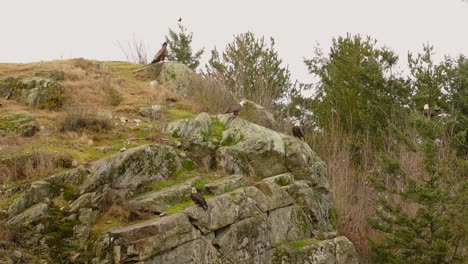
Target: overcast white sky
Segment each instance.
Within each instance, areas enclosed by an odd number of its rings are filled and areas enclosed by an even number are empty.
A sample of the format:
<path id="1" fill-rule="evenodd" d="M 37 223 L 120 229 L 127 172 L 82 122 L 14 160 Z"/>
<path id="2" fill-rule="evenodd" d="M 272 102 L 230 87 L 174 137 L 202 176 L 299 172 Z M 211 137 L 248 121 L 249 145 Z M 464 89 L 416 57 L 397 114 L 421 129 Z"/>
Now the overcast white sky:
<path id="1" fill-rule="evenodd" d="M 56 0 L 2 0 L 0 4 L 0 62 L 29 62 L 82 57 L 87 59 L 102 60 L 125 60 L 125 57 L 116 42 L 126 43 L 135 37 L 148 45 L 151 58 L 160 47 L 169 28 L 177 29 L 177 18 L 182 17 L 184 26 L 194 33 L 193 49 L 205 47 L 205 52 L 202 63 L 207 61 L 211 50 L 215 45 L 220 51 L 233 39 L 233 35 L 250 31 L 254 32 L 257 36 L 274 37 L 279 55 L 289 67 L 293 76 L 301 81 L 311 80 L 302 59 L 312 57 L 316 43 L 328 50 L 332 38 L 348 33 L 369 35 L 384 45 L 396 51 L 402 61 L 406 61 L 407 51 L 418 52 L 422 50 L 423 43 L 431 43 L 440 57 L 445 54 L 456 56 L 460 54 L 468 55 L 468 3 L 461 0 L 306 0 L 296 1 L 238 0 L 234 1 L 212 0 L 163 1 L 155 0 L 82 0 L 78 1 Z"/>

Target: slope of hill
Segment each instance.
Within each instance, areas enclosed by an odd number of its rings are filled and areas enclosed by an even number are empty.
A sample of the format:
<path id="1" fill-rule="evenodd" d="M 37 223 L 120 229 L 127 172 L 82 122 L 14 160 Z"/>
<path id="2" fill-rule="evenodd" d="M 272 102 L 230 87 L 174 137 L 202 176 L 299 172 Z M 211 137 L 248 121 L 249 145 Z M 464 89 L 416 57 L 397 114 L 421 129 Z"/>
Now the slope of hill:
<path id="1" fill-rule="evenodd" d="M 1 262 L 50 263 L 309 263 L 358 263 L 352 243 L 344 237 L 338 237 L 334 229 L 333 208 L 325 165 L 309 146 L 304 142 L 241 118 L 232 119 L 230 115 L 210 115 L 206 113 L 195 113 L 190 93 L 192 72 L 178 63 L 164 63 L 147 67 L 123 62 L 100 62 L 76 59 L 72 60 L 25 64 L 0 64 L 0 92 L 2 96 L 0 113 L 1 149 L 0 237 L 4 240 L 0 248 Z M 188 196 L 193 185 L 207 198 L 209 207 L 207 211 L 195 206 Z"/>

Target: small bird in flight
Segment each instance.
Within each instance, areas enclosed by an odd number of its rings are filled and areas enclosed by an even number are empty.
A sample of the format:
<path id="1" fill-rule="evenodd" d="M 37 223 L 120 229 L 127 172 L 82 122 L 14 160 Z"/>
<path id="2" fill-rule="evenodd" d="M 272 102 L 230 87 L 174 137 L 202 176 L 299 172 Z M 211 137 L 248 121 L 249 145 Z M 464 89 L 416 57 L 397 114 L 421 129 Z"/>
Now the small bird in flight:
<path id="1" fill-rule="evenodd" d="M 178 20 L 178 22 L 181 22 L 182 20 L 181 16 Z"/>

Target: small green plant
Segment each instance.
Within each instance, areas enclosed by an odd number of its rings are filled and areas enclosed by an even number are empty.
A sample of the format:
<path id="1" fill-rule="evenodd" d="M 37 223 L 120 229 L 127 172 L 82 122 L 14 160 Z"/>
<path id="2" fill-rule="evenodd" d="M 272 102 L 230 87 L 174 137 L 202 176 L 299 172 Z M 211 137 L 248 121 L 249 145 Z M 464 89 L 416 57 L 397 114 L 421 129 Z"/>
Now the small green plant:
<path id="1" fill-rule="evenodd" d="M 286 186 L 290 184 L 291 184 L 290 179 L 289 179 L 285 177 L 281 177 L 274 180 L 274 181 L 277 185 L 282 186 Z"/>

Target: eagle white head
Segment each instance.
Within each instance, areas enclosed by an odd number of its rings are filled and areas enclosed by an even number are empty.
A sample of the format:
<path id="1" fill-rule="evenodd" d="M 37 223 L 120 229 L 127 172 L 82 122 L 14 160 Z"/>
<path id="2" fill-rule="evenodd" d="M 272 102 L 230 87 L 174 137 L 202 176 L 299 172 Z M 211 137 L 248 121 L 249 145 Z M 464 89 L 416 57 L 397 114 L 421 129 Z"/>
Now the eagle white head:
<path id="1" fill-rule="evenodd" d="M 427 104 L 424 105 L 424 110 L 429 110 L 429 105 Z"/>
<path id="2" fill-rule="evenodd" d="M 192 193 L 197 193 L 197 191 L 195 187 L 192 187 Z"/>
<path id="3" fill-rule="evenodd" d="M 300 120 L 297 120 L 294 125 L 297 126 L 301 126 L 301 124 Z"/>
<path id="4" fill-rule="evenodd" d="M 241 100 L 239 104 L 242 106 L 244 106 L 246 102 L 246 100 Z"/>

